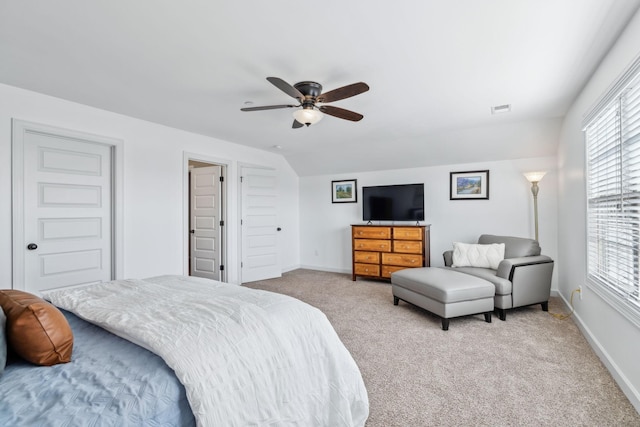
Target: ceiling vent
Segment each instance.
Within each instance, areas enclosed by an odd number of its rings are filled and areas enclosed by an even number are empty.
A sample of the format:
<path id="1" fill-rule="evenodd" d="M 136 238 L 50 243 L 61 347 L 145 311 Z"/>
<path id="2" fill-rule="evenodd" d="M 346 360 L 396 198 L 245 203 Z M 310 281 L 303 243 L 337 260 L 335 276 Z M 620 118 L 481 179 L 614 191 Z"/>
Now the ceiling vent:
<path id="1" fill-rule="evenodd" d="M 505 105 L 500 105 L 491 107 L 491 113 L 493 114 L 497 114 L 506 113 L 511 111 L 511 104 L 503 104 Z"/>

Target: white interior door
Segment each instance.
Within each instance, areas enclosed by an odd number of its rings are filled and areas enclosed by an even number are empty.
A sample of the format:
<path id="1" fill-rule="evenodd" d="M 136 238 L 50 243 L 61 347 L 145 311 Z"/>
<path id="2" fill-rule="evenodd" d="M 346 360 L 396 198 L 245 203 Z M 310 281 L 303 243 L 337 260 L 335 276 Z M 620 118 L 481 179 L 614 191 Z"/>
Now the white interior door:
<path id="1" fill-rule="evenodd" d="M 18 192 L 13 208 L 14 215 L 21 215 L 19 220 L 14 222 L 14 286 L 35 293 L 45 289 L 111 280 L 114 276 L 112 245 L 112 153 L 111 146 L 78 137 L 78 133 L 67 132 L 53 128 L 46 132 L 18 124 L 19 132 L 14 131 L 14 157 L 14 192 Z"/>
<path id="2" fill-rule="evenodd" d="M 281 277 L 281 268 L 279 260 L 279 253 L 277 232 L 279 231 L 277 215 L 277 178 L 274 170 L 244 167 L 241 172 L 242 240 L 242 266 L 241 277 L 243 283 L 277 277 Z"/>
<path id="3" fill-rule="evenodd" d="M 221 201 L 220 192 L 222 167 L 218 166 L 191 168 L 190 191 L 190 251 L 191 255 L 190 270 L 190 275 L 217 280 L 221 280 L 220 273 L 221 245 L 220 241 Z"/>

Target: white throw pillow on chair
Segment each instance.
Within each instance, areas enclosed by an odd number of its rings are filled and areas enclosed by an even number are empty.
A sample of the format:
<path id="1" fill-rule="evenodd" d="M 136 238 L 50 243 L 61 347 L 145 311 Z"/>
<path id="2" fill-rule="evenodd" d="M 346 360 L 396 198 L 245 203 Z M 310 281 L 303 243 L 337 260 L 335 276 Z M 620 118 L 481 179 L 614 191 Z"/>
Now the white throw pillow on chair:
<path id="1" fill-rule="evenodd" d="M 453 242 L 453 246 L 452 267 L 476 267 L 497 269 L 500 262 L 504 259 L 505 247 L 505 243 L 485 244 L 469 244 L 457 242 Z"/>

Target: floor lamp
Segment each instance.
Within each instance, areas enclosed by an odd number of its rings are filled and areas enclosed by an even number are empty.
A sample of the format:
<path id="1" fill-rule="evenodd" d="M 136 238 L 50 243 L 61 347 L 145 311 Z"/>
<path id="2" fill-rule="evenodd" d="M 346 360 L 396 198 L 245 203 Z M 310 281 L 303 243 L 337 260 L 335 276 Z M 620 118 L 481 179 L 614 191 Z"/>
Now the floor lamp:
<path id="1" fill-rule="evenodd" d="M 535 240 L 538 241 L 538 216 L 537 197 L 539 189 L 538 182 L 543 178 L 546 173 L 545 171 L 538 171 L 534 172 L 528 172 L 523 174 L 531 184 L 531 191 L 533 195 L 534 205 L 534 210 L 535 232 Z"/>

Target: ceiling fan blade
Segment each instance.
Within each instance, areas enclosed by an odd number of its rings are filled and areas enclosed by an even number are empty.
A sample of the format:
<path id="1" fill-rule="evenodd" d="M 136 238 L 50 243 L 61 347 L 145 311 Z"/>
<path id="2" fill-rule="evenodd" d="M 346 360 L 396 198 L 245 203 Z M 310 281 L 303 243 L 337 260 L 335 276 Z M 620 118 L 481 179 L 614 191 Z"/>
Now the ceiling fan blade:
<path id="1" fill-rule="evenodd" d="M 241 108 L 241 111 L 253 111 L 268 110 L 273 109 L 288 108 L 297 107 L 297 105 L 273 105 L 271 106 L 267 106 L 249 107 Z"/>
<path id="2" fill-rule="evenodd" d="M 305 126 L 301 123 L 294 119 L 292 127 L 294 129 L 300 128 Z"/>
<path id="3" fill-rule="evenodd" d="M 351 97 L 360 94 L 369 90 L 369 87 L 366 83 L 360 82 L 341 87 L 320 95 L 317 100 L 318 102 L 327 103 Z"/>
<path id="4" fill-rule="evenodd" d="M 305 96 L 297 89 L 283 80 L 277 77 L 267 77 L 267 80 L 284 92 L 290 96 L 297 99 L 301 100 L 301 101 L 305 99 Z"/>
<path id="5" fill-rule="evenodd" d="M 321 106 L 317 108 L 322 112 L 329 115 L 339 118 L 352 121 L 359 121 L 364 117 L 361 114 L 348 110 L 332 106 Z"/>

